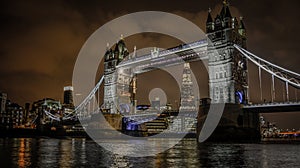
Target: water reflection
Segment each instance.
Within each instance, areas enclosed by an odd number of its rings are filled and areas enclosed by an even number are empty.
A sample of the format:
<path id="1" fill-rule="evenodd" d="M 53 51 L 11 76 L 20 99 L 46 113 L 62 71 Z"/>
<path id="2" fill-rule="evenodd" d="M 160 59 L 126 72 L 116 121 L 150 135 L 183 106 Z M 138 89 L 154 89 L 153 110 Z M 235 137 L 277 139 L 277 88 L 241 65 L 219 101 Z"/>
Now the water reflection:
<path id="1" fill-rule="evenodd" d="M 155 162 L 156 163 L 155 167 L 184 167 L 187 165 L 189 165 L 191 167 L 198 167 L 200 162 L 199 163 L 198 157 L 199 159 L 199 154 L 197 151 L 197 143 L 194 143 L 194 140 L 190 140 L 186 139 L 185 141 L 182 141 L 174 147 L 170 149 L 165 152 L 158 155 Z"/>
<path id="2" fill-rule="evenodd" d="M 28 139 L 22 138 L 21 138 L 19 142 L 19 146 L 18 161 L 18 167 L 28 167 L 30 163 L 30 155 L 29 151 L 30 149 Z M 16 143 L 19 141 L 15 141 Z"/>
<path id="3" fill-rule="evenodd" d="M 94 142 L 90 140 L 80 139 L 72 139 L 22 138 L 4 138 L 0 140 L 0 149 L 1 167 L 75 167 L 150 167 L 275 167 L 279 165 L 282 167 L 300 167 L 299 161 L 300 159 L 300 150 L 299 145 L 287 144 L 215 144 L 209 143 L 199 144 L 193 139 L 185 139 L 172 148 L 155 156 L 141 157 L 132 157 L 117 155 L 110 152 L 104 149 Z M 134 151 L 143 150 L 139 145 Z M 123 149 L 118 149 L 128 152 L 128 149 Z M 157 143 L 154 147 L 160 147 Z"/>
<path id="4" fill-rule="evenodd" d="M 237 167 L 244 166 L 245 164 L 244 159 L 245 161 L 244 153 L 245 151 L 243 145 L 235 144 L 212 144 L 208 143 L 210 144 L 201 144 L 198 146 L 199 156 L 201 159 L 201 165 L 205 165 L 209 167 L 215 167 L 219 165 L 222 165 L 226 167 Z"/>
<path id="5" fill-rule="evenodd" d="M 39 141 L 38 139 L 39 148 L 37 152 L 39 155 L 38 159 L 39 165 L 37 166 L 42 167 L 56 167 L 57 163 L 60 167 L 72 167 L 75 165 L 82 166 L 86 164 L 87 163 L 86 156 L 85 139 L 40 139 Z"/>

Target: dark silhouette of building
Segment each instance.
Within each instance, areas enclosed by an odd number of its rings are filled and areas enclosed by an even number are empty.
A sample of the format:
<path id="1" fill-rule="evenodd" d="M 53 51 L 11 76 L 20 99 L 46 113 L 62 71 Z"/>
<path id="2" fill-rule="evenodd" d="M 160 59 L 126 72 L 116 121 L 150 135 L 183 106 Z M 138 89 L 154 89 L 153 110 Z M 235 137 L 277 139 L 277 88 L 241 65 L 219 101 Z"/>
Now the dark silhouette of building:
<path id="1" fill-rule="evenodd" d="M 30 103 L 25 103 L 25 107 L 24 111 L 25 115 L 24 113 L 24 119 L 23 123 L 26 124 L 28 120 L 28 116 L 30 111 Z"/>
<path id="2" fill-rule="evenodd" d="M 64 98 L 63 105 L 67 108 L 72 108 L 74 107 L 73 96 L 73 87 L 71 86 L 68 86 L 64 87 Z"/>
<path id="3" fill-rule="evenodd" d="M 0 104 L 1 102 L 0 109 L 0 121 L 1 125 L 5 125 L 3 124 L 6 123 L 6 108 L 7 94 L 5 93 L 0 93 Z"/>
<path id="4" fill-rule="evenodd" d="M 4 113 L 5 111 L 6 104 L 7 98 L 7 94 L 5 93 L 0 93 L 0 104 L 1 102 L 0 109 L 0 114 Z"/>
<path id="5" fill-rule="evenodd" d="M 0 128 L 12 128 L 17 127 L 22 125 L 24 121 L 24 108 L 19 105 L 10 101 L 11 100 L 7 100 L 7 94 L 5 93 L 1 93 L 0 96 L 1 107 L 0 112 Z"/>

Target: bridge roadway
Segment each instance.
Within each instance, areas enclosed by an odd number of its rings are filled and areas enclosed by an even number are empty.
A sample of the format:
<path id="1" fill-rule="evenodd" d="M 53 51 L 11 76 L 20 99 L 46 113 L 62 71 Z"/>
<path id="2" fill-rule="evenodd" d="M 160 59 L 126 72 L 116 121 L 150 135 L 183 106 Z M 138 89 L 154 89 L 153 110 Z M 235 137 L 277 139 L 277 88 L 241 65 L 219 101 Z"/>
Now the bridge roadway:
<path id="1" fill-rule="evenodd" d="M 256 104 L 248 105 L 244 105 L 242 109 L 250 112 L 267 113 L 286 112 L 300 112 L 300 102 L 275 102 L 271 103 Z M 152 112 L 146 113 L 148 112 L 134 114 L 128 115 L 124 115 L 124 117 L 132 118 L 146 116 L 153 116 L 164 115 L 177 116 L 178 114 L 178 110 L 172 110 L 170 111 L 166 111 L 161 113 L 157 112 Z M 184 115 L 189 116 L 194 115 L 194 112 L 182 112 L 181 115 Z"/>
<path id="2" fill-rule="evenodd" d="M 141 123 L 153 120 L 157 118 L 162 117 L 177 116 L 181 117 L 196 118 L 198 114 L 194 111 L 183 111 L 179 113 L 179 111 L 177 110 L 168 110 L 161 112 L 157 111 L 141 112 L 142 113 L 133 114 L 123 115 L 123 117 L 128 119 L 131 120 L 136 121 L 136 123 Z"/>
<path id="3" fill-rule="evenodd" d="M 268 113 L 289 112 L 300 112 L 300 102 L 277 102 L 279 103 L 274 102 L 274 103 L 255 104 L 249 105 L 244 105 L 242 109 L 246 112 L 261 113 Z M 176 110 L 172 110 L 170 111 L 165 111 L 161 113 L 159 111 L 155 111 L 139 112 L 135 114 L 131 114 L 123 115 L 123 117 L 133 120 L 141 122 L 146 122 L 154 119 L 160 116 L 178 116 L 180 111 Z M 183 112 L 179 115 L 181 116 L 190 117 L 196 117 L 197 113 L 193 112 Z M 91 115 L 85 117 L 81 116 L 80 118 L 91 119 Z M 97 112 L 96 112 L 92 114 L 97 114 Z"/>
<path id="4" fill-rule="evenodd" d="M 244 105 L 243 108 L 244 111 L 259 113 L 268 113 L 285 112 L 300 112 L 300 102 L 287 102 L 277 103 L 275 102 L 273 103 L 256 104 L 250 105 Z"/>
<path id="5" fill-rule="evenodd" d="M 247 112 L 260 113 L 269 113 L 288 112 L 300 112 L 300 102 L 277 102 L 279 103 L 274 102 L 274 103 L 255 104 L 249 105 L 245 105 L 243 106 L 243 110 Z M 178 111 L 174 110 L 172 111 L 168 111 L 160 113 L 158 112 L 141 113 L 128 115 L 126 115 L 122 116 L 130 119 L 137 120 L 148 118 L 147 120 L 149 120 L 151 118 L 155 118 L 160 115 L 172 116 L 176 116 L 178 115 Z M 188 113 L 190 112 L 184 112 L 180 114 L 187 117 L 196 117 L 194 112 Z"/>

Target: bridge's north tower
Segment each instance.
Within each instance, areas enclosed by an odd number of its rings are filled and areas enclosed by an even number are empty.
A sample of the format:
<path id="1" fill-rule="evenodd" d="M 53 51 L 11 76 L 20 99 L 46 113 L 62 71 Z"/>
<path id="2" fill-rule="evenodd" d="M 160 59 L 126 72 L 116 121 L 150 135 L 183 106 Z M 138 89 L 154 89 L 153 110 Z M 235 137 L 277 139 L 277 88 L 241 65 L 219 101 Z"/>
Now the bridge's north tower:
<path id="1" fill-rule="evenodd" d="M 206 25 L 206 29 L 208 41 L 208 54 L 209 80 L 209 84 L 210 98 L 212 99 L 212 103 L 246 103 L 248 98 L 247 69 L 247 60 L 240 55 L 238 51 L 235 50 L 233 44 L 237 44 L 246 49 L 246 32 L 244 24 L 241 17 L 239 22 L 236 17 L 232 17 L 229 7 L 228 3 L 224 1 L 222 9 L 220 13 L 213 20 L 211 14 L 211 10 L 209 10 Z"/>
<path id="2" fill-rule="evenodd" d="M 123 38 L 121 36 L 121 38 L 117 43 L 114 50 L 110 49 L 112 48 L 107 47 L 107 50 L 105 54 L 104 63 L 104 99 L 103 106 L 107 111 L 108 112 L 113 114 L 116 113 L 120 112 L 120 108 L 124 105 L 128 105 L 132 103 L 132 97 L 135 97 L 134 96 L 132 92 L 132 86 L 133 88 L 131 77 L 132 79 L 131 73 L 124 70 L 124 72 L 118 72 L 121 70 L 116 68 L 116 67 L 123 59 L 129 55 L 129 53 L 127 49 Z M 124 107 L 125 111 L 128 108 Z"/>

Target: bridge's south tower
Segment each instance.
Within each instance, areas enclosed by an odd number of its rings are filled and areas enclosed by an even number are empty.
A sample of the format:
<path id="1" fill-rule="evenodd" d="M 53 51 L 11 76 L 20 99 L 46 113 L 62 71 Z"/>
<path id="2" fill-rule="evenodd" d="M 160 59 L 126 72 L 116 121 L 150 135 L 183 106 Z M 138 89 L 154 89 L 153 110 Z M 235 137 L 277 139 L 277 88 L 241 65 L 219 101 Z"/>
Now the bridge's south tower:
<path id="1" fill-rule="evenodd" d="M 238 21 L 236 17 L 232 17 L 229 7 L 228 3 L 224 1 L 222 9 L 220 13 L 213 20 L 209 9 L 206 25 L 206 29 L 208 41 L 208 55 L 209 59 L 208 63 L 209 71 L 209 80 L 210 98 L 212 99 L 212 103 L 246 103 L 248 98 L 247 70 L 247 60 L 240 55 L 239 52 L 234 49 L 233 44 L 237 44 L 246 49 L 246 32 L 244 24 L 242 18 Z"/>

